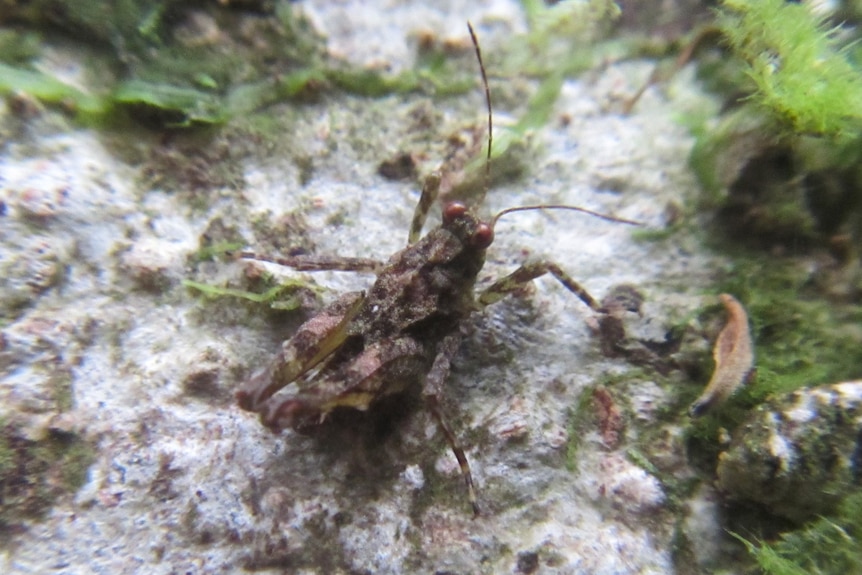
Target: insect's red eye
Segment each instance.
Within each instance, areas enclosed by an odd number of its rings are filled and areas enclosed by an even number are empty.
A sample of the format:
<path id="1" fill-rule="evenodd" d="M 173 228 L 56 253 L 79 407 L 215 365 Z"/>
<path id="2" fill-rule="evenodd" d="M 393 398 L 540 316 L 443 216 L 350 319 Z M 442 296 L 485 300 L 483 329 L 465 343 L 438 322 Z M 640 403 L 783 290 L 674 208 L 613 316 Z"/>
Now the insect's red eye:
<path id="1" fill-rule="evenodd" d="M 467 212 L 467 208 L 465 204 L 458 202 L 451 202 L 444 207 L 442 217 L 444 223 L 449 223 L 459 217 L 463 216 Z"/>
<path id="2" fill-rule="evenodd" d="M 482 249 L 487 248 L 493 242 L 494 236 L 493 228 L 488 224 L 484 223 L 480 223 L 477 228 L 472 237 L 472 245 L 477 248 Z"/>

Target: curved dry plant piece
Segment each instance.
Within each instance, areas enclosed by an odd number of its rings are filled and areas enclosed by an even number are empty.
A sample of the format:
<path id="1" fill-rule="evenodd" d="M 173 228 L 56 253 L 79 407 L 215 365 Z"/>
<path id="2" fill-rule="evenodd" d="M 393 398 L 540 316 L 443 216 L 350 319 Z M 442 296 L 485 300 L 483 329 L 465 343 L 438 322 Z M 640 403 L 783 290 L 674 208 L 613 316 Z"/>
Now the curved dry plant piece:
<path id="1" fill-rule="evenodd" d="M 727 323 L 718 336 L 714 347 L 713 354 L 716 365 L 711 380 L 701 395 L 690 407 L 689 412 L 690 417 L 698 417 L 703 415 L 712 407 L 722 402 L 735 392 L 747 379 L 753 368 L 754 358 L 752 341 L 749 328 L 747 313 L 739 301 L 729 294 L 721 294 L 719 298 L 728 313 Z"/>
<path id="2" fill-rule="evenodd" d="M 716 26 L 705 26 L 694 33 L 693 37 L 683 48 L 672 65 L 669 69 L 660 65 L 656 65 L 648 78 L 633 95 L 624 102 L 622 111 L 623 115 L 629 115 L 646 90 L 657 83 L 668 81 L 693 59 L 696 51 L 709 40 L 711 41 L 713 37 L 717 37 L 717 41 L 721 41 L 721 29 Z"/>

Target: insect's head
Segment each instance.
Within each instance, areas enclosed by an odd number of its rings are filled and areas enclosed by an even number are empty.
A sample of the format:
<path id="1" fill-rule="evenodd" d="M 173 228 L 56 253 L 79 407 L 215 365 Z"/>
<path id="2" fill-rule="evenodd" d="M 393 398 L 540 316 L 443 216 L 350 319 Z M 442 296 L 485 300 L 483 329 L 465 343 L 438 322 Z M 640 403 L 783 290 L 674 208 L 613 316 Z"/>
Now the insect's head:
<path id="1" fill-rule="evenodd" d="M 464 244 L 483 251 L 493 242 L 494 236 L 493 225 L 482 221 L 472 214 L 466 205 L 460 202 L 454 201 L 445 205 L 442 212 L 443 228 L 447 230 L 461 240 Z"/>

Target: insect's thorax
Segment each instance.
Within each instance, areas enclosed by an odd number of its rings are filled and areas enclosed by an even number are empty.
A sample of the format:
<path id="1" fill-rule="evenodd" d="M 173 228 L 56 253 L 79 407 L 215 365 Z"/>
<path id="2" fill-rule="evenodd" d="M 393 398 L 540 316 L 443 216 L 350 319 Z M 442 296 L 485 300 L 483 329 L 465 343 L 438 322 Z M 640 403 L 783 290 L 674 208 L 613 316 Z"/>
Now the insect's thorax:
<path id="1" fill-rule="evenodd" d="M 365 303 L 356 323 L 357 327 L 364 330 L 366 341 L 389 337 L 397 333 L 413 335 L 421 340 L 438 340 L 457 328 L 458 323 L 471 313 L 475 307 L 473 290 L 476 278 L 484 263 L 485 250 L 472 248 L 449 230 L 441 227 L 430 232 L 415 244 L 396 254 L 381 272 L 367 294 Z"/>

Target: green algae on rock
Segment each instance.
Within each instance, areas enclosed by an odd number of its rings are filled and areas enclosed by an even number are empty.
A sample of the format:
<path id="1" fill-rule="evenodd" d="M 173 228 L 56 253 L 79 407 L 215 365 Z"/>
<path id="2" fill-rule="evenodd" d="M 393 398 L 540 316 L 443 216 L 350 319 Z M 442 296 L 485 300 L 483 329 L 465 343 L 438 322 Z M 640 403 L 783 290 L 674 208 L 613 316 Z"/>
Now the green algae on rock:
<path id="1" fill-rule="evenodd" d="M 55 500 L 63 494 L 77 491 L 86 480 L 89 467 L 95 456 L 94 448 L 84 439 L 78 435 L 57 430 L 47 430 L 44 437 L 36 438 L 26 437 L 25 431 L 15 424 L 0 419 L 0 533 L 16 530 L 18 525 L 32 519 L 38 519 L 48 512 Z"/>

